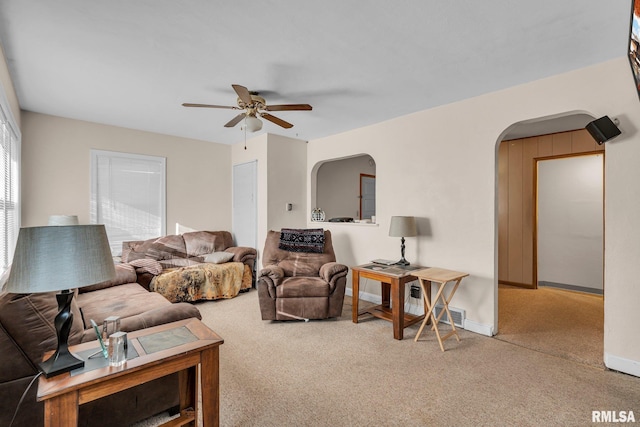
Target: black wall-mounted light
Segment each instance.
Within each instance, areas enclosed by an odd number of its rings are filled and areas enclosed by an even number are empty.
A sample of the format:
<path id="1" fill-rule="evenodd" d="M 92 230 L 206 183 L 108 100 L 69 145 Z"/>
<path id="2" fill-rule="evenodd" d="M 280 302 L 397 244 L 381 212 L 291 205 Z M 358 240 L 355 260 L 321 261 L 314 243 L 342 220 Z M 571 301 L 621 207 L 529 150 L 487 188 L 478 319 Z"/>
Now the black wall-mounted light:
<path id="1" fill-rule="evenodd" d="M 604 116 L 587 124 L 585 128 L 599 145 L 612 139 L 621 134 L 621 132 L 616 123 L 607 116 Z"/>

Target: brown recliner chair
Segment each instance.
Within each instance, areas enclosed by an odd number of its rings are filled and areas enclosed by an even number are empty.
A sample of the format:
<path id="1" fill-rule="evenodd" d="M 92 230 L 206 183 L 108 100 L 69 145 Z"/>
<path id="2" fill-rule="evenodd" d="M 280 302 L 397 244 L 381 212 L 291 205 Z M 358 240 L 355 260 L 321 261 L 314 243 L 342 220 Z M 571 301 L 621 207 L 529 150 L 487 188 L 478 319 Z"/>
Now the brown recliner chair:
<path id="1" fill-rule="evenodd" d="M 324 230 L 324 253 L 293 252 L 279 248 L 281 232 L 271 230 L 267 234 L 262 262 L 263 268 L 260 272 L 257 284 L 262 320 L 298 320 L 321 319 L 339 317 L 342 312 L 348 267 L 337 263 L 332 245 L 330 230 Z"/>

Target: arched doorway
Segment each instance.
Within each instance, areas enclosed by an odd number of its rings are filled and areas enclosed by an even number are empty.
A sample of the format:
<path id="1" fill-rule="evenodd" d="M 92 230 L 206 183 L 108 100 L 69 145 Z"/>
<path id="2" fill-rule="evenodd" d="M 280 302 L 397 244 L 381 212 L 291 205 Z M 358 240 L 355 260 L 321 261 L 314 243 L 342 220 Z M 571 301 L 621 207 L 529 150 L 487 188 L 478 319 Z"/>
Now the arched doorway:
<path id="1" fill-rule="evenodd" d="M 587 154 L 599 154 L 604 157 L 604 146 L 599 146 L 584 129 L 584 125 L 594 119 L 589 115 L 571 115 L 567 122 L 572 129 L 563 130 L 558 127 L 559 117 L 549 119 L 549 129 L 557 132 L 551 134 L 545 133 L 545 120 L 536 120 L 530 132 L 538 135 L 526 134 L 527 125 L 505 135 L 498 148 L 498 207 L 497 212 L 498 280 L 496 292 L 497 326 L 496 338 L 539 351 L 596 366 L 603 366 L 604 324 L 603 299 L 601 295 L 590 295 L 580 291 L 585 289 L 571 289 L 573 284 L 563 289 L 540 287 L 540 280 L 545 278 L 538 277 L 537 228 L 538 164 L 541 159 L 558 159 Z"/>

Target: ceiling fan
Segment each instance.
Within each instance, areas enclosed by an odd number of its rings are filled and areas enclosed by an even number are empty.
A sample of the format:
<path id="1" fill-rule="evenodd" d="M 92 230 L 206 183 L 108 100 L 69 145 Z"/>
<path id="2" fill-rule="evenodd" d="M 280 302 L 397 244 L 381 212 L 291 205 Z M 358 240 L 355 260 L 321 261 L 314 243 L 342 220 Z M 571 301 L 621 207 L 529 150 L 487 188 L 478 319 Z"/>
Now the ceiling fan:
<path id="1" fill-rule="evenodd" d="M 258 118 L 258 116 L 286 129 L 293 127 L 294 125 L 268 113 L 270 111 L 305 111 L 312 110 L 312 106 L 308 104 L 292 104 L 268 105 L 263 97 L 259 96 L 259 92 L 251 92 L 246 87 L 235 84 L 231 84 L 238 96 L 237 106 L 225 106 L 204 104 L 186 103 L 181 104 L 185 107 L 218 108 L 240 110 L 245 110 L 236 116 L 224 125 L 226 127 L 233 127 L 244 119 L 247 130 L 254 132 L 262 129 L 262 123 Z"/>

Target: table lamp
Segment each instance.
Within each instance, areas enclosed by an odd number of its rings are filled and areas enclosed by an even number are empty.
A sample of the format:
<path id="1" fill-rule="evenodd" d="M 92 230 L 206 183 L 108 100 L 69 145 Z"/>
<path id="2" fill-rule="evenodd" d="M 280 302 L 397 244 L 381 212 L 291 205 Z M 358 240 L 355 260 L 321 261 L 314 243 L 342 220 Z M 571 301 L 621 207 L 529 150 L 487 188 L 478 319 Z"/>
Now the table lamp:
<path id="1" fill-rule="evenodd" d="M 415 217 L 411 216 L 392 216 L 390 225 L 389 234 L 390 237 L 401 237 L 401 259 L 394 264 L 398 265 L 407 266 L 411 264 L 405 259 L 405 237 L 417 236 L 417 231 Z"/>
<path id="2" fill-rule="evenodd" d="M 77 215 L 50 215 L 48 221 L 48 225 L 51 226 L 55 225 L 59 226 L 64 225 L 78 225 L 79 223 Z"/>
<path id="3" fill-rule="evenodd" d="M 115 269 L 104 225 L 70 225 L 20 228 L 13 261 L 5 289 L 8 293 L 36 293 L 60 291 L 56 296 L 59 312 L 54 320 L 58 342 L 57 349 L 50 358 L 40 363 L 39 368 L 47 378 L 84 366 L 84 361 L 78 358 L 69 351 L 68 342 L 73 320 L 73 315 L 70 308 L 74 293 L 73 289 L 109 280 L 115 277 Z"/>

